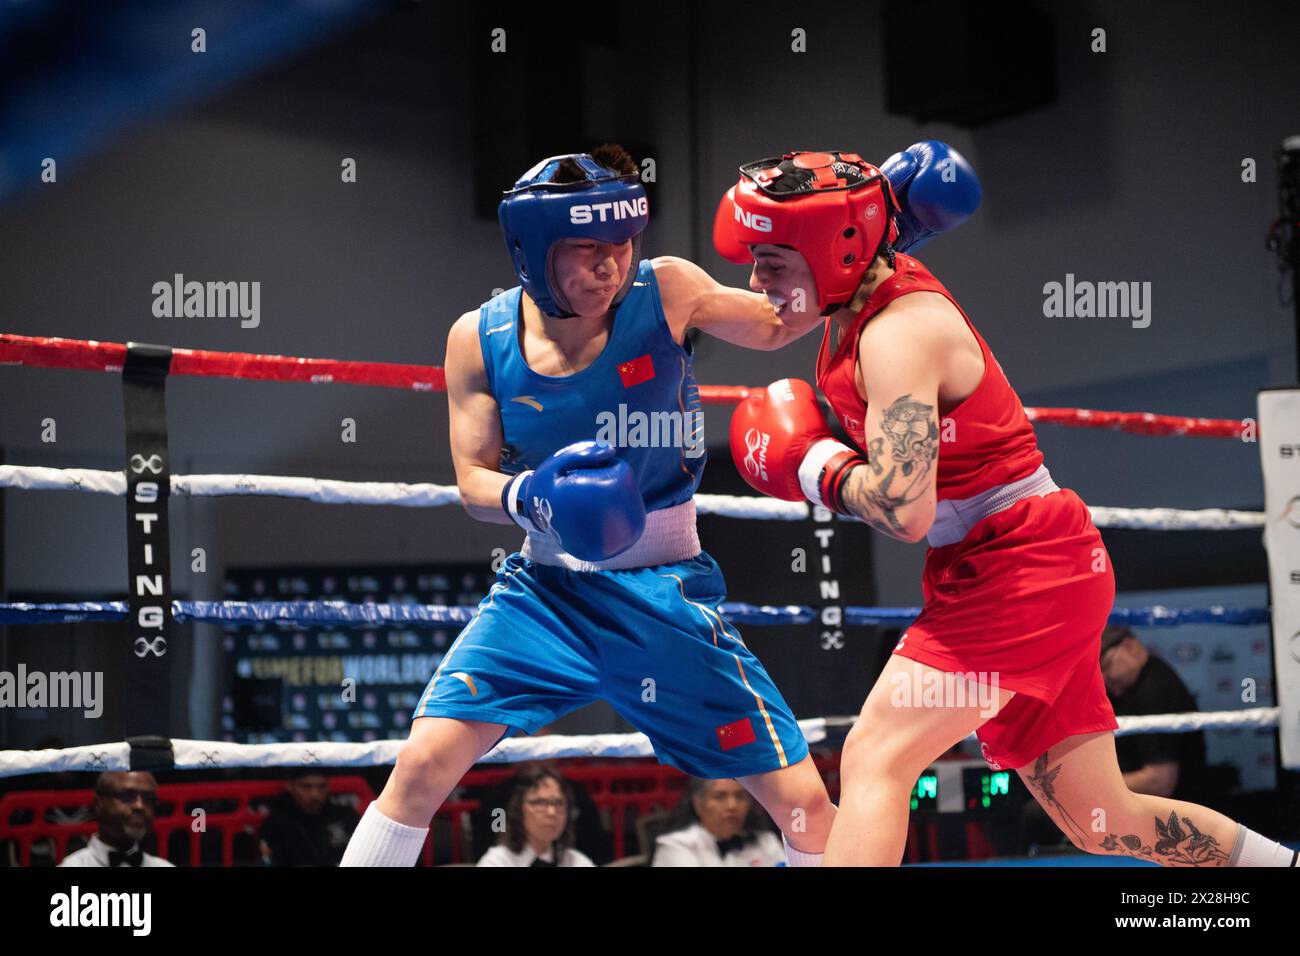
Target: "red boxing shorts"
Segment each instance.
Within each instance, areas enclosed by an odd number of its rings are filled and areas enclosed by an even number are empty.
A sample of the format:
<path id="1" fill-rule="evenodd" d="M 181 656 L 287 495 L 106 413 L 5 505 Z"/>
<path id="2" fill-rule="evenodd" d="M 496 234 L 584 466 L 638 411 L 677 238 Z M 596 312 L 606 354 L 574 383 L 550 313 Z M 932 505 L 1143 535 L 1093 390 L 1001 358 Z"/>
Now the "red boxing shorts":
<path id="1" fill-rule="evenodd" d="M 900 639 L 896 654 L 948 672 L 974 672 L 1016 694 L 1006 707 L 977 731 L 982 753 L 992 770 L 1009 770 L 1023 767 L 1068 736 L 1117 729 L 1099 665 L 1100 637 L 1114 602 L 1115 580 L 1110 558 L 1085 504 L 1074 492 L 1064 488 L 1045 496 L 1022 499 L 1007 509 L 980 520 L 961 541 L 929 550 L 924 564 L 922 613 Z"/>

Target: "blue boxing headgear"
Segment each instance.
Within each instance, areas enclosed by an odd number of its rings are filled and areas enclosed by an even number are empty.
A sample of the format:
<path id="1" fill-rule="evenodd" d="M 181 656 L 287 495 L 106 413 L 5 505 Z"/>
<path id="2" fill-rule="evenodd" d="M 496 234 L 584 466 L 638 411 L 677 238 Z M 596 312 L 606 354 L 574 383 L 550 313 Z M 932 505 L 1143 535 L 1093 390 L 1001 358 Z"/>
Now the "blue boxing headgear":
<path id="1" fill-rule="evenodd" d="M 555 243 L 564 238 L 582 238 L 617 244 L 633 241 L 632 265 L 611 304 L 617 307 L 632 286 L 640 259 L 641 235 L 648 222 L 648 202 L 637 173 L 620 174 L 599 164 L 587 153 L 549 157 L 526 172 L 505 195 L 498 208 L 498 216 L 517 276 L 523 288 L 543 312 L 558 319 L 575 316 L 554 278 L 553 259 Z M 564 160 L 571 160 L 582 171 L 584 178 L 573 182 L 556 183 L 552 181 Z"/>

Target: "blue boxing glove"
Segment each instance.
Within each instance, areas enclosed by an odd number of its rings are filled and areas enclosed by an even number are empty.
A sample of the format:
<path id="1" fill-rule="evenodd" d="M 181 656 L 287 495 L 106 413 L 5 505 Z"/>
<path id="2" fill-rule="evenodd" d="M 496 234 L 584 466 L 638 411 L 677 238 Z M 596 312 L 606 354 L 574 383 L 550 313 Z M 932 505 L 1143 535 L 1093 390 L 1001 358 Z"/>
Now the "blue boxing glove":
<path id="1" fill-rule="evenodd" d="M 529 533 L 554 536 L 563 550 L 581 560 L 595 562 L 612 558 L 634 545 L 643 533 L 646 517 L 644 504 L 635 475 L 627 463 L 617 458 L 613 447 L 593 441 L 581 441 L 557 450 L 535 469 L 516 475 L 503 489 L 502 504 L 508 515 Z"/>
<path id="2" fill-rule="evenodd" d="M 897 220 L 899 235 L 893 247 L 900 252 L 914 251 L 936 236 L 957 227 L 971 216 L 980 203 L 981 187 L 975 171 L 961 154 L 943 142 L 928 140 L 913 145 L 905 151 L 894 154 L 879 167 L 892 185 L 900 204 Z"/>

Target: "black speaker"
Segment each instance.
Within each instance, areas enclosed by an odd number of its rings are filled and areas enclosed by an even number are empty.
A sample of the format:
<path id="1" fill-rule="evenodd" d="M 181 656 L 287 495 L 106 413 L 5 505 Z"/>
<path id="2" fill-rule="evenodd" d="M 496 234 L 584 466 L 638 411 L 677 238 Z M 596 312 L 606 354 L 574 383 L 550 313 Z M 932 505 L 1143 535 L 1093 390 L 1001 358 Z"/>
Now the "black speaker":
<path id="1" fill-rule="evenodd" d="M 608 93 L 607 86 L 624 81 L 620 77 L 585 77 L 583 47 L 597 46 L 618 49 L 622 28 L 622 14 L 618 7 L 603 7 L 598 16 L 566 15 L 555 10 L 507 5 L 508 14 L 497 10 L 477 14 L 472 72 L 475 212 L 478 218 L 495 220 L 502 192 L 535 162 L 550 155 L 584 151 L 619 134 L 623 131 L 599 131 L 594 142 L 586 136 L 582 120 L 584 95 Z M 504 30 L 505 52 L 494 52 L 490 43 L 493 29 Z"/>
<path id="2" fill-rule="evenodd" d="M 1051 17 L 1030 0 L 980 5 L 963 0 L 910 0 L 906 3 L 886 5 L 883 17 L 886 110 L 891 114 L 911 117 L 921 123 L 940 121 L 966 127 L 975 127 L 1055 102 L 1056 94 L 1056 60 L 1054 26 Z"/>

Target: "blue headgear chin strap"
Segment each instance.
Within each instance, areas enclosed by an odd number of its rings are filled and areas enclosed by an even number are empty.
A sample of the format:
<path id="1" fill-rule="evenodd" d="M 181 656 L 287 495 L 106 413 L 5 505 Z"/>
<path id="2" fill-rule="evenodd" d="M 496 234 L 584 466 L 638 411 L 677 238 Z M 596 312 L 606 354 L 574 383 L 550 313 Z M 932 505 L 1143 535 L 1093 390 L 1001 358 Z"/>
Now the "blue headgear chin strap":
<path id="1" fill-rule="evenodd" d="M 526 172 L 505 195 L 498 208 L 499 219 L 516 273 L 523 288 L 543 312 L 558 319 L 575 315 L 556 283 L 552 264 L 555 244 L 563 238 L 582 238 L 617 244 L 633 240 L 632 265 L 611 306 L 617 306 L 631 288 L 640 258 L 641 235 L 648 222 L 648 201 L 637 174 L 619 174 L 597 163 L 588 153 L 549 157 Z M 583 171 L 584 179 L 560 184 L 551 182 L 564 160 L 572 160 Z"/>

